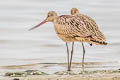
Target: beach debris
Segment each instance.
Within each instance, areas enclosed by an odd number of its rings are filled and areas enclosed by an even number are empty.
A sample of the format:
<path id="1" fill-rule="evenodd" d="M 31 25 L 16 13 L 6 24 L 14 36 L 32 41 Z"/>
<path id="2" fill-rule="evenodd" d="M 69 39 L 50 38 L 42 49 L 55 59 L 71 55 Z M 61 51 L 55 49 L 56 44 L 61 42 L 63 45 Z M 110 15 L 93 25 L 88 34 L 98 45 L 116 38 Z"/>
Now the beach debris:
<path id="1" fill-rule="evenodd" d="M 28 75 L 49 75 L 47 73 L 39 71 L 40 70 L 27 70 L 24 72 Z"/>
<path id="2" fill-rule="evenodd" d="M 27 75 L 23 72 L 8 72 L 4 74 L 6 75 L 4 76 L 15 77 L 25 77 Z"/>
<path id="3" fill-rule="evenodd" d="M 60 71 L 62 72 L 57 72 L 53 74 L 60 75 L 76 75 L 78 74 L 71 71 Z"/>
<path id="4" fill-rule="evenodd" d="M 14 77 L 25 77 L 29 75 L 49 75 L 47 73 L 39 71 L 40 70 L 25 70 L 27 71 L 19 72 L 9 72 L 5 73 L 5 76 Z"/>
<path id="5" fill-rule="evenodd" d="M 25 77 L 31 75 L 50 75 L 44 72 L 42 72 L 38 70 L 25 70 L 27 71 L 19 72 L 9 72 L 5 73 L 5 76 L 14 77 Z M 116 73 L 120 73 L 120 70 L 96 70 L 94 71 L 84 71 L 84 74 L 109 74 Z M 59 72 L 53 73 L 56 75 L 74 75 L 83 74 L 82 70 L 79 74 L 79 72 L 67 71 L 61 71 Z"/>
<path id="6" fill-rule="evenodd" d="M 120 70 L 95 70 L 93 71 L 84 71 L 84 74 L 109 74 L 116 73 L 120 73 Z M 57 72 L 53 74 L 60 75 L 74 75 L 83 74 L 83 71 L 82 71 L 78 73 L 78 72 L 67 71 L 63 71 L 61 72 Z"/>

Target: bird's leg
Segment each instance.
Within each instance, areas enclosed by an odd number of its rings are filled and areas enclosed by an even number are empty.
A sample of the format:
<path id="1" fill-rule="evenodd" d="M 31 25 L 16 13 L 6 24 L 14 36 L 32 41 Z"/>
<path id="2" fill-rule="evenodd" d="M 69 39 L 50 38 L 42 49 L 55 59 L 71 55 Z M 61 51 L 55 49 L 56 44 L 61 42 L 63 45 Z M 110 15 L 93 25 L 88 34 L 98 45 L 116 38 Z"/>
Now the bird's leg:
<path id="1" fill-rule="evenodd" d="M 85 50 L 83 42 L 82 44 L 83 49 L 83 53 L 82 64 L 82 70 L 84 74 L 84 62 Z"/>
<path id="2" fill-rule="evenodd" d="M 67 55 L 68 65 L 68 71 L 70 71 L 69 60 L 69 52 L 68 43 L 66 42 L 67 51 Z"/>
<path id="3" fill-rule="evenodd" d="M 73 53 L 74 49 L 74 42 L 72 42 L 72 47 L 71 54 L 70 63 L 69 67 L 70 65 L 70 69 L 71 71 L 71 66 Z"/>

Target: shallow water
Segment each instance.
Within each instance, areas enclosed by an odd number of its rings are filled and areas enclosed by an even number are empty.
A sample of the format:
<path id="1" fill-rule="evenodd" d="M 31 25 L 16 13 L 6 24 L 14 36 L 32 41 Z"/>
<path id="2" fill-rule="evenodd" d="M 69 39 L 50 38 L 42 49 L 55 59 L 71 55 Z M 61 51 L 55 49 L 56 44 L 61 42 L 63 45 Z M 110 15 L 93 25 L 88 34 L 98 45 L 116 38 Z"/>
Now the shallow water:
<path id="1" fill-rule="evenodd" d="M 119 24 L 120 18 L 120 1 L 118 0 L 77 0 L 79 1 L 73 0 L 23 0 L 1 0 L 0 3 L 0 66 L 15 65 L 29 64 L 38 63 L 46 63 L 44 62 L 51 63 L 62 63 L 67 62 L 66 55 L 67 57 L 65 43 L 57 37 L 57 36 L 54 30 L 53 25 L 52 23 L 47 23 L 44 25 L 32 31 L 28 31 L 28 28 L 29 29 L 43 20 L 46 16 L 48 11 L 54 10 L 55 11 L 60 15 L 65 14 L 70 14 L 70 9 L 74 7 L 79 8 L 80 12 L 86 14 L 90 16 L 96 21 L 99 26 L 100 30 L 104 33 L 107 39 L 108 45 L 106 46 L 99 46 L 93 45 L 92 47 L 85 43 L 86 52 L 85 61 L 88 62 L 111 62 L 117 61 L 119 63 L 115 64 L 111 64 L 111 66 L 120 66 L 120 48 L 120 31 L 119 33 L 120 27 L 119 29 L 120 23 Z M 82 50 L 81 43 L 75 43 L 75 50 L 73 58 L 73 62 L 81 62 L 82 54 Z"/>

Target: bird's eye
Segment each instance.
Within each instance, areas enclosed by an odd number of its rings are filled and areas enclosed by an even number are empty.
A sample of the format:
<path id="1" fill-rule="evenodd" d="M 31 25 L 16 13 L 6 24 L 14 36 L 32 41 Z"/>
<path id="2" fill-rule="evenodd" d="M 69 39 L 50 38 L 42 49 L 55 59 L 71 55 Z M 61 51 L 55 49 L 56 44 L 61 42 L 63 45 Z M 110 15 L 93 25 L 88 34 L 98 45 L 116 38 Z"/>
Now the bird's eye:
<path id="1" fill-rule="evenodd" d="M 50 15 L 53 16 L 53 14 Z"/>
<path id="2" fill-rule="evenodd" d="M 48 14 L 48 17 L 53 16 L 53 14 Z"/>

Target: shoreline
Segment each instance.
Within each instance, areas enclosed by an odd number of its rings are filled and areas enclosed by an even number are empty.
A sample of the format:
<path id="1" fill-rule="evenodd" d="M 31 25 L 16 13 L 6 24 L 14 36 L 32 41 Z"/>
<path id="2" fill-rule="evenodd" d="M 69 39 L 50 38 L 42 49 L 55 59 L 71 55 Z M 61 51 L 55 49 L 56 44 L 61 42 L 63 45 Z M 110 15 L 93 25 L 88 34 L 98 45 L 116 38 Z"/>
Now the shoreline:
<path id="1" fill-rule="evenodd" d="M 3 72 L 4 74 L 8 72 L 11 73 L 16 74 L 13 76 L 6 76 L 2 75 L 0 76 L 0 80 L 12 80 L 16 78 L 20 79 L 21 80 L 120 80 L 120 71 L 119 66 L 109 65 L 110 64 L 115 62 L 86 62 L 85 65 L 85 72 L 84 77 L 82 73 L 81 75 L 82 68 L 81 70 L 81 63 L 73 63 L 72 66 L 72 71 L 70 72 L 66 71 L 67 69 L 67 63 L 59 63 L 61 64 L 55 63 L 38 63 L 34 64 L 20 65 L 1 66 L 0 69 L 4 69 L 7 71 Z M 25 71 L 26 73 L 26 69 L 28 72 L 32 71 L 32 75 L 31 73 L 26 74 L 28 75 L 21 76 L 22 73 L 23 75 Z M 16 75 L 17 73 L 17 77 Z"/>

